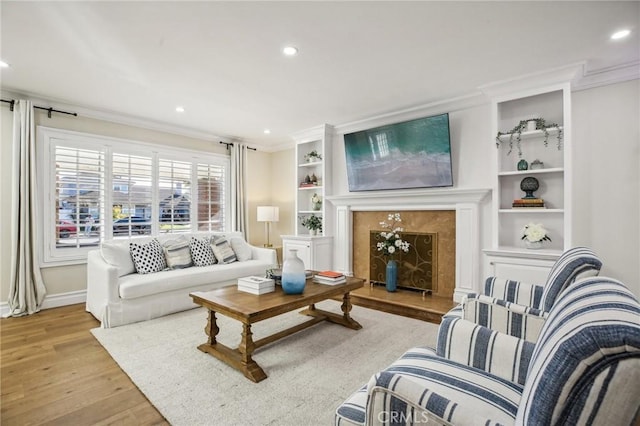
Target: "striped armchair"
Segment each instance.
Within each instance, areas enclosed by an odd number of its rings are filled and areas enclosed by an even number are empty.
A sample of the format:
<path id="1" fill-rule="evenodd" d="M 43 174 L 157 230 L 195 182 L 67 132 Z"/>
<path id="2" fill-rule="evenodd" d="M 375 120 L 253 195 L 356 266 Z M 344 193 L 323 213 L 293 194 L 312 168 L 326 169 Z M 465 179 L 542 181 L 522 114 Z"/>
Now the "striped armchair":
<path id="1" fill-rule="evenodd" d="M 593 277 L 580 281 L 562 293 L 550 311 L 536 345 L 459 318 L 446 318 L 440 326 L 437 349 L 412 348 L 386 369 L 374 375 L 368 384 L 355 393 L 336 410 L 335 425 L 398 425 L 421 424 L 450 425 L 569 425 L 584 424 L 631 425 L 637 418 L 640 405 L 640 304 L 624 285 L 614 279 Z"/>
<path id="2" fill-rule="evenodd" d="M 522 338 L 532 342 L 537 340 L 540 330 L 550 310 L 561 292 L 580 278 L 592 276 L 597 276 L 602 266 L 602 262 L 591 249 L 584 247 L 575 247 L 564 252 L 553 265 L 543 286 L 513 280 L 490 277 L 486 279 L 483 295 L 471 294 L 465 297 L 460 305 L 451 310 L 445 317 L 459 317 L 507 334 Z"/>

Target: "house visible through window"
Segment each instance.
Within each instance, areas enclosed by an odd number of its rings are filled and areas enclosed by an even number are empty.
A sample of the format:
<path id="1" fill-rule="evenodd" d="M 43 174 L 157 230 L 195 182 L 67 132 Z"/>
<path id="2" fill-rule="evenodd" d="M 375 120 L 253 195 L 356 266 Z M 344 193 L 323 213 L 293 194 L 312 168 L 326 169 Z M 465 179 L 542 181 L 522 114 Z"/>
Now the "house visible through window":
<path id="1" fill-rule="evenodd" d="M 228 203 L 229 161 L 227 156 L 122 140 L 39 127 L 39 141 L 44 149 L 40 150 L 41 173 L 40 178 L 41 227 L 39 235 L 42 241 L 44 264 L 73 263 L 86 260 L 86 251 L 97 247 L 104 240 L 133 238 L 164 233 L 189 232 L 196 229 L 207 231 L 223 231 L 227 229 L 226 210 Z"/>

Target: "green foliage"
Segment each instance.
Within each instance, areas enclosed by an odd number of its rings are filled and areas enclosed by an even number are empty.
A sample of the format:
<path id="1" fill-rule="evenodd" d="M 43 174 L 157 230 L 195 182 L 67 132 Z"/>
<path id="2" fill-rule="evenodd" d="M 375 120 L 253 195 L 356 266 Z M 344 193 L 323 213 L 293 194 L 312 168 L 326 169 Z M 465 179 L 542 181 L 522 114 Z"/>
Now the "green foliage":
<path id="1" fill-rule="evenodd" d="M 301 221 L 302 226 L 310 230 L 315 230 L 322 231 L 322 222 L 320 218 L 312 214 L 313 215 L 307 216 L 302 216 L 299 218 Z"/>
<path id="2" fill-rule="evenodd" d="M 508 132 L 498 132 L 496 138 L 496 146 L 499 147 L 502 142 L 500 137 L 504 135 L 509 135 L 509 150 L 507 154 L 508 156 L 512 151 L 515 137 L 516 145 L 519 157 L 522 157 L 521 142 L 521 134 L 527 127 L 527 122 L 534 120 L 536 121 L 536 130 L 542 130 L 544 135 L 544 140 L 543 140 L 545 147 L 547 147 L 549 135 L 548 129 L 553 128 L 558 128 L 557 145 L 558 150 L 560 150 L 563 138 L 563 131 L 557 123 L 548 123 L 542 118 L 531 118 L 522 120 L 512 129 Z"/>

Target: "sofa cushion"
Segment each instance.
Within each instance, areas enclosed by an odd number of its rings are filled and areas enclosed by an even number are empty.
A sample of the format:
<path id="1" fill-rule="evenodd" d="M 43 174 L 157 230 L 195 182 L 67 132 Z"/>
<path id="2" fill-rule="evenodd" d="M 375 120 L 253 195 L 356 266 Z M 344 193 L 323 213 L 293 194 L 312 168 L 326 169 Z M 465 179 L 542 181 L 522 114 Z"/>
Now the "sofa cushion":
<path id="1" fill-rule="evenodd" d="M 186 268 L 192 266 L 193 264 L 191 256 L 190 243 L 185 241 L 175 244 L 167 245 L 163 245 L 163 249 L 167 266 L 171 269 L 177 269 Z"/>
<path id="2" fill-rule="evenodd" d="M 230 245 L 234 252 L 238 261 L 243 262 L 252 259 L 252 251 L 251 247 L 243 238 L 239 237 L 233 237 L 229 239 Z"/>
<path id="3" fill-rule="evenodd" d="M 214 237 L 211 242 L 211 248 L 216 258 L 218 263 L 222 264 L 226 264 L 231 263 L 237 261 L 236 255 L 228 241 L 226 237 L 221 236 L 219 237 Z"/>
<path id="4" fill-rule="evenodd" d="M 158 240 L 154 239 L 147 244 L 130 243 L 131 256 L 138 274 L 147 274 L 164 270 L 167 266 L 162 248 Z"/>
<path id="5" fill-rule="evenodd" d="M 210 242 L 212 238 L 209 236 L 202 236 L 198 237 L 192 237 L 190 241 L 190 247 L 192 260 L 194 265 L 199 267 L 204 266 L 208 266 L 212 265 L 216 263 L 216 259 L 213 253 Z"/>
<path id="6" fill-rule="evenodd" d="M 254 275 L 264 276 L 267 266 L 263 260 L 250 260 L 245 262 L 236 262 L 224 265 L 216 264 L 204 267 L 167 270 L 154 274 L 130 274 L 120 278 L 119 294 L 122 299 L 132 299 L 156 294 L 164 292 L 200 286 L 211 283 L 213 288 L 215 283 L 219 287 L 221 283 L 230 285 L 236 283 L 239 277 Z"/>
<path id="7" fill-rule="evenodd" d="M 100 249 L 101 255 L 105 262 L 112 266 L 115 266 L 118 270 L 118 275 L 119 277 L 136 272 L 135 266 L 131 255 L 128 243 L 124 244 L 121 242 L 114 242 L 110 241 L 108 242 L 102 242 Z"/>

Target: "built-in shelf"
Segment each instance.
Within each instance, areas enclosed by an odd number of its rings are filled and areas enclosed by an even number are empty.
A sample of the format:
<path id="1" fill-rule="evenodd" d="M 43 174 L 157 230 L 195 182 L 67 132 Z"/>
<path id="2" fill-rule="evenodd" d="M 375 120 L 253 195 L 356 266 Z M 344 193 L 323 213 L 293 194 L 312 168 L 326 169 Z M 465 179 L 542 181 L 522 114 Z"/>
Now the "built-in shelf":
<path id="1" fill-rule="evenodd" d="M 555 168 L 539 169 L 519 171 L 509 171 L 501 172 L 497 175 L 502 176 L 506 176 L 529 175 L 543 174 L 552 173 L 564 173 L 564 168 L 557 167 Z"/>
<path id="2" fill-rule="evenodd" d="M 520 134 L 520 139 L 524 140 L 532 138 L 538 138 L 545 135 L 544 134 L 543 130 L 536 130 L 532 131 L 525 131 Z M 564 129 L 561 125 L 560 127 L 556 127 L 548 128 L 547 130 L 550 139 L 552 136 L 556 137 L 558 131 Z M 516 134 L 508 133 L 502 135 L 498 138 L 502 141 L 508 141 L 512 135 L 516 138 Z M 548 142 L 551 143 L 551 139 Z"/>
<path id="3" fill-rule="evenodd" d="M 317 186 L 300 187 L 297 189 L 302 190 L 322 190 L 323 188 L 324 187 L 320 185 L 315 185 Z"/>
<path id="4" fill-rule="evenodd" d="M 517 208 L 504 209 L 500 209 L 498 213 L 517 214 L 532 214 L 530 213 L 539 214 L 560 213 L 564 213 L 564 209 L 554 209 L 535 207 L 529 207 L 531 208 L 523 207 L 515 207 Z"/>
<path id="5" fill-rule="evenodd" d="M 297 212 L 300 214 L 313 214 L 321 216 L 323 213 L 322 211 L 316 210 L 301 210 Z"/>
<path id="6" fill-rule="evenodd" d="M 312 167 L 322 165 L 322 161 L 317 161 L 315 162 L 307 162 L 298 164 L 298 167 Z"/>

